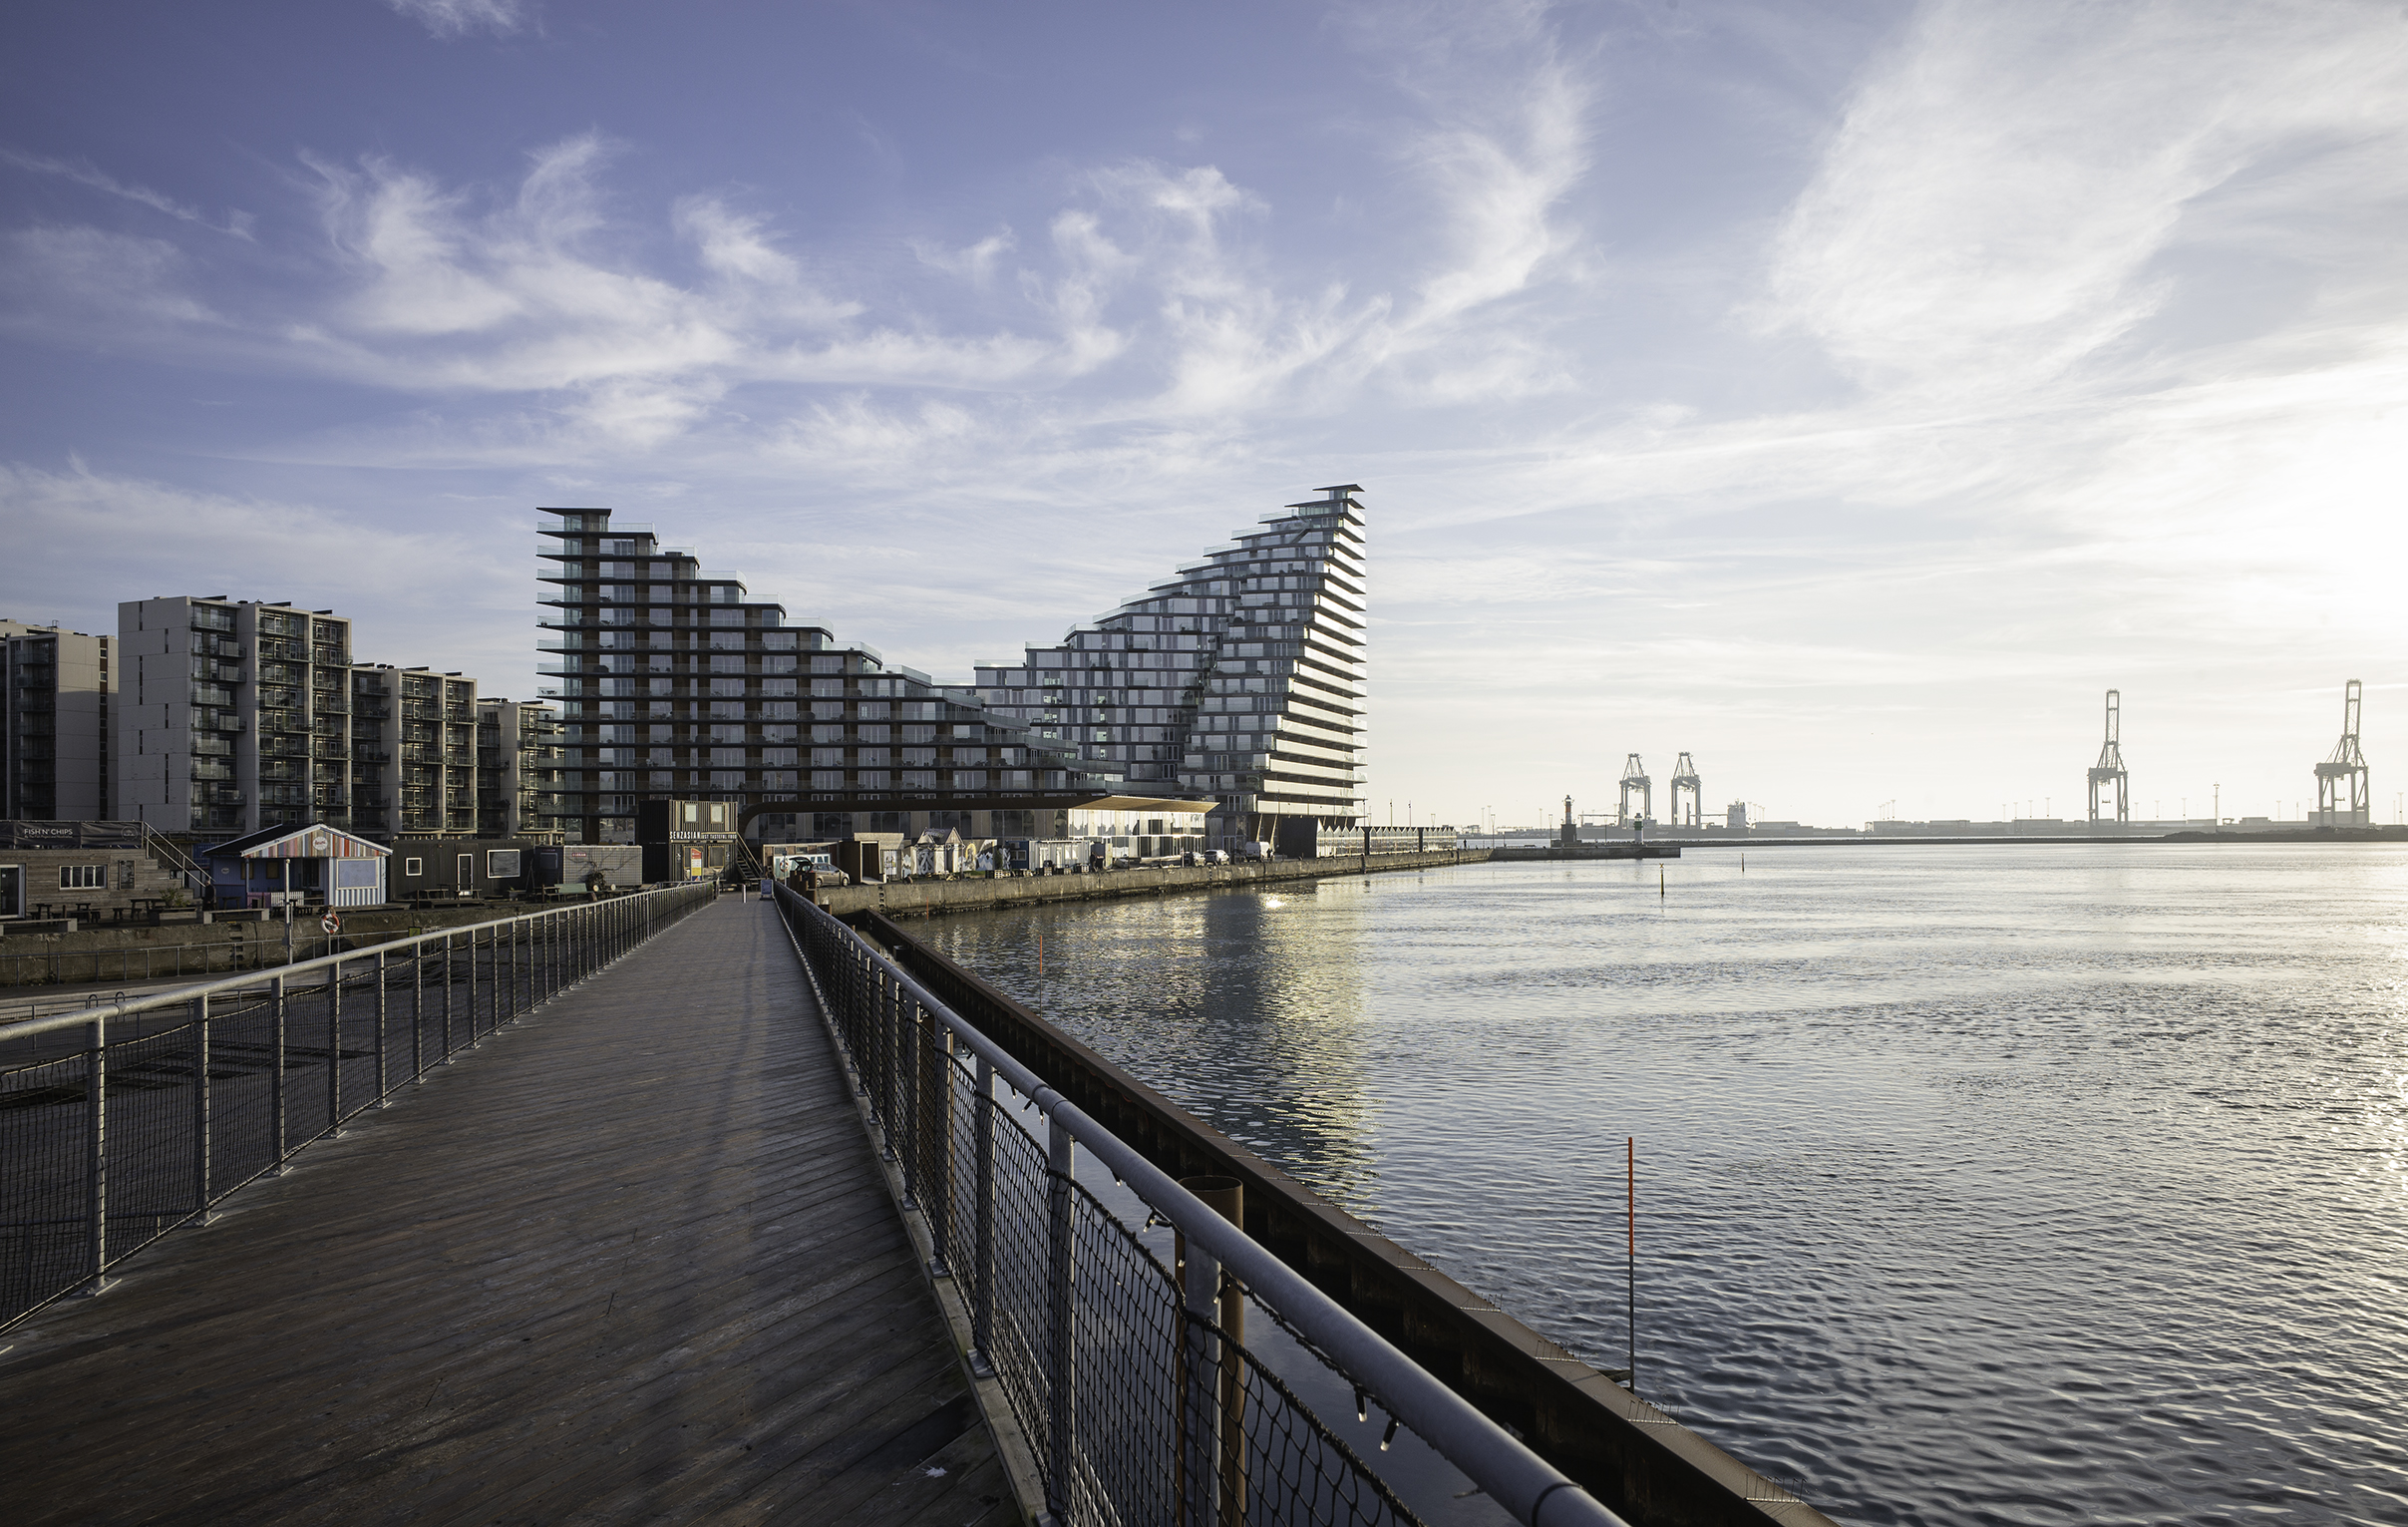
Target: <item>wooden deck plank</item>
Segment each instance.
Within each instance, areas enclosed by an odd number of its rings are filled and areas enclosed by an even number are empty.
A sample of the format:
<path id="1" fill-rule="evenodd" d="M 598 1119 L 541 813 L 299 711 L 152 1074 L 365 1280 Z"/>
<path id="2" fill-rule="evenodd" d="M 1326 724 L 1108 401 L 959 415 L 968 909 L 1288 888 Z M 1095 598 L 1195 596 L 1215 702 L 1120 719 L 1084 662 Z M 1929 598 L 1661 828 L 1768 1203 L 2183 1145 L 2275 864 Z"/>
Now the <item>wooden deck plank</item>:
<path id="1" fill-rule="evenodd" d="M 773 911 L 749 900 L 721 902 L 305 1153 L 287 1176 L 259 1181 L 229 1200 L 216 1223 L 172 1234 L 124 1266 L 122 1284 L 101 1298 L 53 1307 L 0 1343 L 0 1461 L 17 1519 L 287 1522 L 441 1520 L 1010 1521 L 1016 1510 L 943 1329 Z"/>

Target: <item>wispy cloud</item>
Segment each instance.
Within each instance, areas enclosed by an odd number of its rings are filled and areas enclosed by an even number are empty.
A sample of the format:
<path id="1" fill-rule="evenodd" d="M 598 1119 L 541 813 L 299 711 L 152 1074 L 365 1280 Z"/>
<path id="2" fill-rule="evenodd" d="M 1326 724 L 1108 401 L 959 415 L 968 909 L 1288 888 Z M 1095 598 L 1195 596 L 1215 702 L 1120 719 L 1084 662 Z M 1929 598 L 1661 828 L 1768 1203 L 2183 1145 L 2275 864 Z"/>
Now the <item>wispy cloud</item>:
<path id="1" fill-rule="evenodd" d="M 534 25 L 535 13 L 534 0 L 387 0 L 394 11 L 425 26 L 436 37 L 450 39 L 485 30 L 502 36 Z"/>
<path id="2" fill-rule="evenodd" d="M 240 210 L 229 211 L 223 221 L 214 221 L 200 210 L 147 187 L 121 181 L 83 160 L 68 161 L 0 146 L 0 161 L 33 173 L 57 177 L 151 208 L 173 218 L 247 240 L 253 238 L 254 217 Z"/>

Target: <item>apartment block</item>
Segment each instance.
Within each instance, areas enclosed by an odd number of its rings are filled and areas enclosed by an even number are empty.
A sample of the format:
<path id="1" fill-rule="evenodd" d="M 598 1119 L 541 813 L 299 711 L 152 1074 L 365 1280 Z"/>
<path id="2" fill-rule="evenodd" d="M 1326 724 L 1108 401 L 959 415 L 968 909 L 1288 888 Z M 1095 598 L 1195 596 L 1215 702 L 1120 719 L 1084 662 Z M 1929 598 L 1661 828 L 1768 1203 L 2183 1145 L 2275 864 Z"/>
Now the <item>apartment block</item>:
<path id="1" fill-rule="evenodd" d="M 110 787 L 112 637 L 0 619 L 0 819 L 59 821 L 102 821 L 114 816 Z"/>
<path id="2" fill-rule="evenodd" d="M 789 625 L 783 603 L 753 599 L 740 576 L 704 568 L 691 548 L 663 547 L 650 524 L 615 521 L 609 509 L 541 509 L 557 520 L 542 530 L 540 672 L 558 681 L 540 691 L 560 704 L 557 808 L 542 825 L 557 826 L 571 843 L 633 843 L 638 802 L 646 798 L 796 804 L 797 812 L 756 817 L 751 835 L 775 840 L 863 829 L 918 830 L 933 825 L 1002 836 L 1030 825 L 990 819 L 999 798 L 1081 788 L 1090 782 L 1068 767 L 1061 746 L 1036 746 L 1025 730 L 988 713 L 967 686 L 944 686 L 916 670 L 888 667 L 875 648 L 839 642 L 825 627 Z"/>
<path id="3" fill-rule="evenodd" d="M 426 668 L 360 664 L 352 667 L 350 679 L 354 709 L 350 756 L 353 771 L 356 830 L 368 836 L 420 835 L 473 836 L 478 828 L 477 705 L 476 680 L 456 673 L 438 673 Z"/>
<path id="4" fill-rule="evenodd" d="M 541 701 L 514 701 L 507 698 L 488 698 L 477 701 L 477 834 L 483 838 L 523 838 L 553 830 L 550 824 L 559 816 L 560 723 L 557 707 Z"/>
<path id="5" fill-rule="evenodd" d="M 351 622 L 328 611 L 220 597 L 163 597 L 120 603 L 114 767 L 119 817 L 145 821 L 158 830 L 239 833 L 314 820 L 350 827 Z"/>
<path id="6" fill-rule="evenodd" d="M 1142 595 L 1052 645 L 1029 645 L 1022 660 L 977 664 L 975 697 L 1001 719 L 1027 726 L 1035 743 L 1071 749 L 1073 767 L 1125 794 L 1209 798 L 1216 803 L 1206 830 L 1215 847 L 1266 840 L 1305 857 L 1360 824 L 1366 646 L 1366 566 L 1359 485 L 1320 488 L 1322 498 L 1286 507 Z"/>

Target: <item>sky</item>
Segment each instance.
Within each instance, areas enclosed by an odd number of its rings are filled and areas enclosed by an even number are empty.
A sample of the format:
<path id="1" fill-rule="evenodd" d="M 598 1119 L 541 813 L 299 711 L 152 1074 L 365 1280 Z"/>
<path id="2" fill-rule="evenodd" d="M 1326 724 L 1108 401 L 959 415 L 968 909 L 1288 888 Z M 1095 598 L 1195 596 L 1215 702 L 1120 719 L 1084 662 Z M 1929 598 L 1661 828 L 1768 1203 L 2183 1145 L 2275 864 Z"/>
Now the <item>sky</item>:
<path id="1" fill-rule="evenodd" d="M 1608 811 L 1628 752 L 1661 781 L 1691 752 L 1711 806 L 1824 824 L 2080 813 L 2106 688 L 2119 688 L 2137 814 L 2298 814 L 2357 677 L 2380 821 L 2408 783 L 2403 502 L 2408 450 L 2408 7 L 2394 3 L 2087 3 L 1072 4 L 339 0 L 213 6 L 21 0 L 0 17 L 0 615 L 113 631 L 117 600 L 179 592 L 286 600 L 352 615 L 360 658 L 468 671 L 492 694 L 533 692 L 537 506 L 610 506 L 807 620 L 948 680 L 1092 618 L 1323 484 L 1363 485 L 1372 575 L 1368 788 L 1372 820 L 1534 822 L 1561 807 Z"/>

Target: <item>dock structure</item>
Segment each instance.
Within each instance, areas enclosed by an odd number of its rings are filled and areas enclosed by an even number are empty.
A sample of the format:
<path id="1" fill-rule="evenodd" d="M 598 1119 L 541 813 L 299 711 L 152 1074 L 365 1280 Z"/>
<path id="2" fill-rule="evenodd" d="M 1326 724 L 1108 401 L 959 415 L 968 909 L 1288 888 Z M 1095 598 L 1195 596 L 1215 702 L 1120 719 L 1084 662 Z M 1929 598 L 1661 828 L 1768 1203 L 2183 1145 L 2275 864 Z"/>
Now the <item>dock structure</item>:
<path id="1" fill-rule="evenodd" d="M 693 884 L 402 938 L 257 974 L 0 1026 L 0 1447 L 13 1522 L 716 1520 L 902 1523 L 1306 1521 L 1381 1527 L 1460 1517 L 1475 1496 L 1527 1527 L 1825 1527 L 1814 1508 L 1307 1190 L 866 909 L 841 920 L 782 886 L 766 901 Z M 1399 1428 L 1430 1449 L 1394 1473 Z"/>
<path id="2" fill-rule="evenodd" d="M 280 1522 L 722 1519 L 880 1523 L 1011 1522 L 1020 1512 L 774 909 L 726 899 L 635 948 L 607 968 L 294 1157 L 290 1170 L 224 1199 L 212 1223 L 175 1231 L 120 1267 L 104 1296 L 54 1302 L 0 1338 L 0 1469 L 17 1523 L 123 1520 Z"/>

